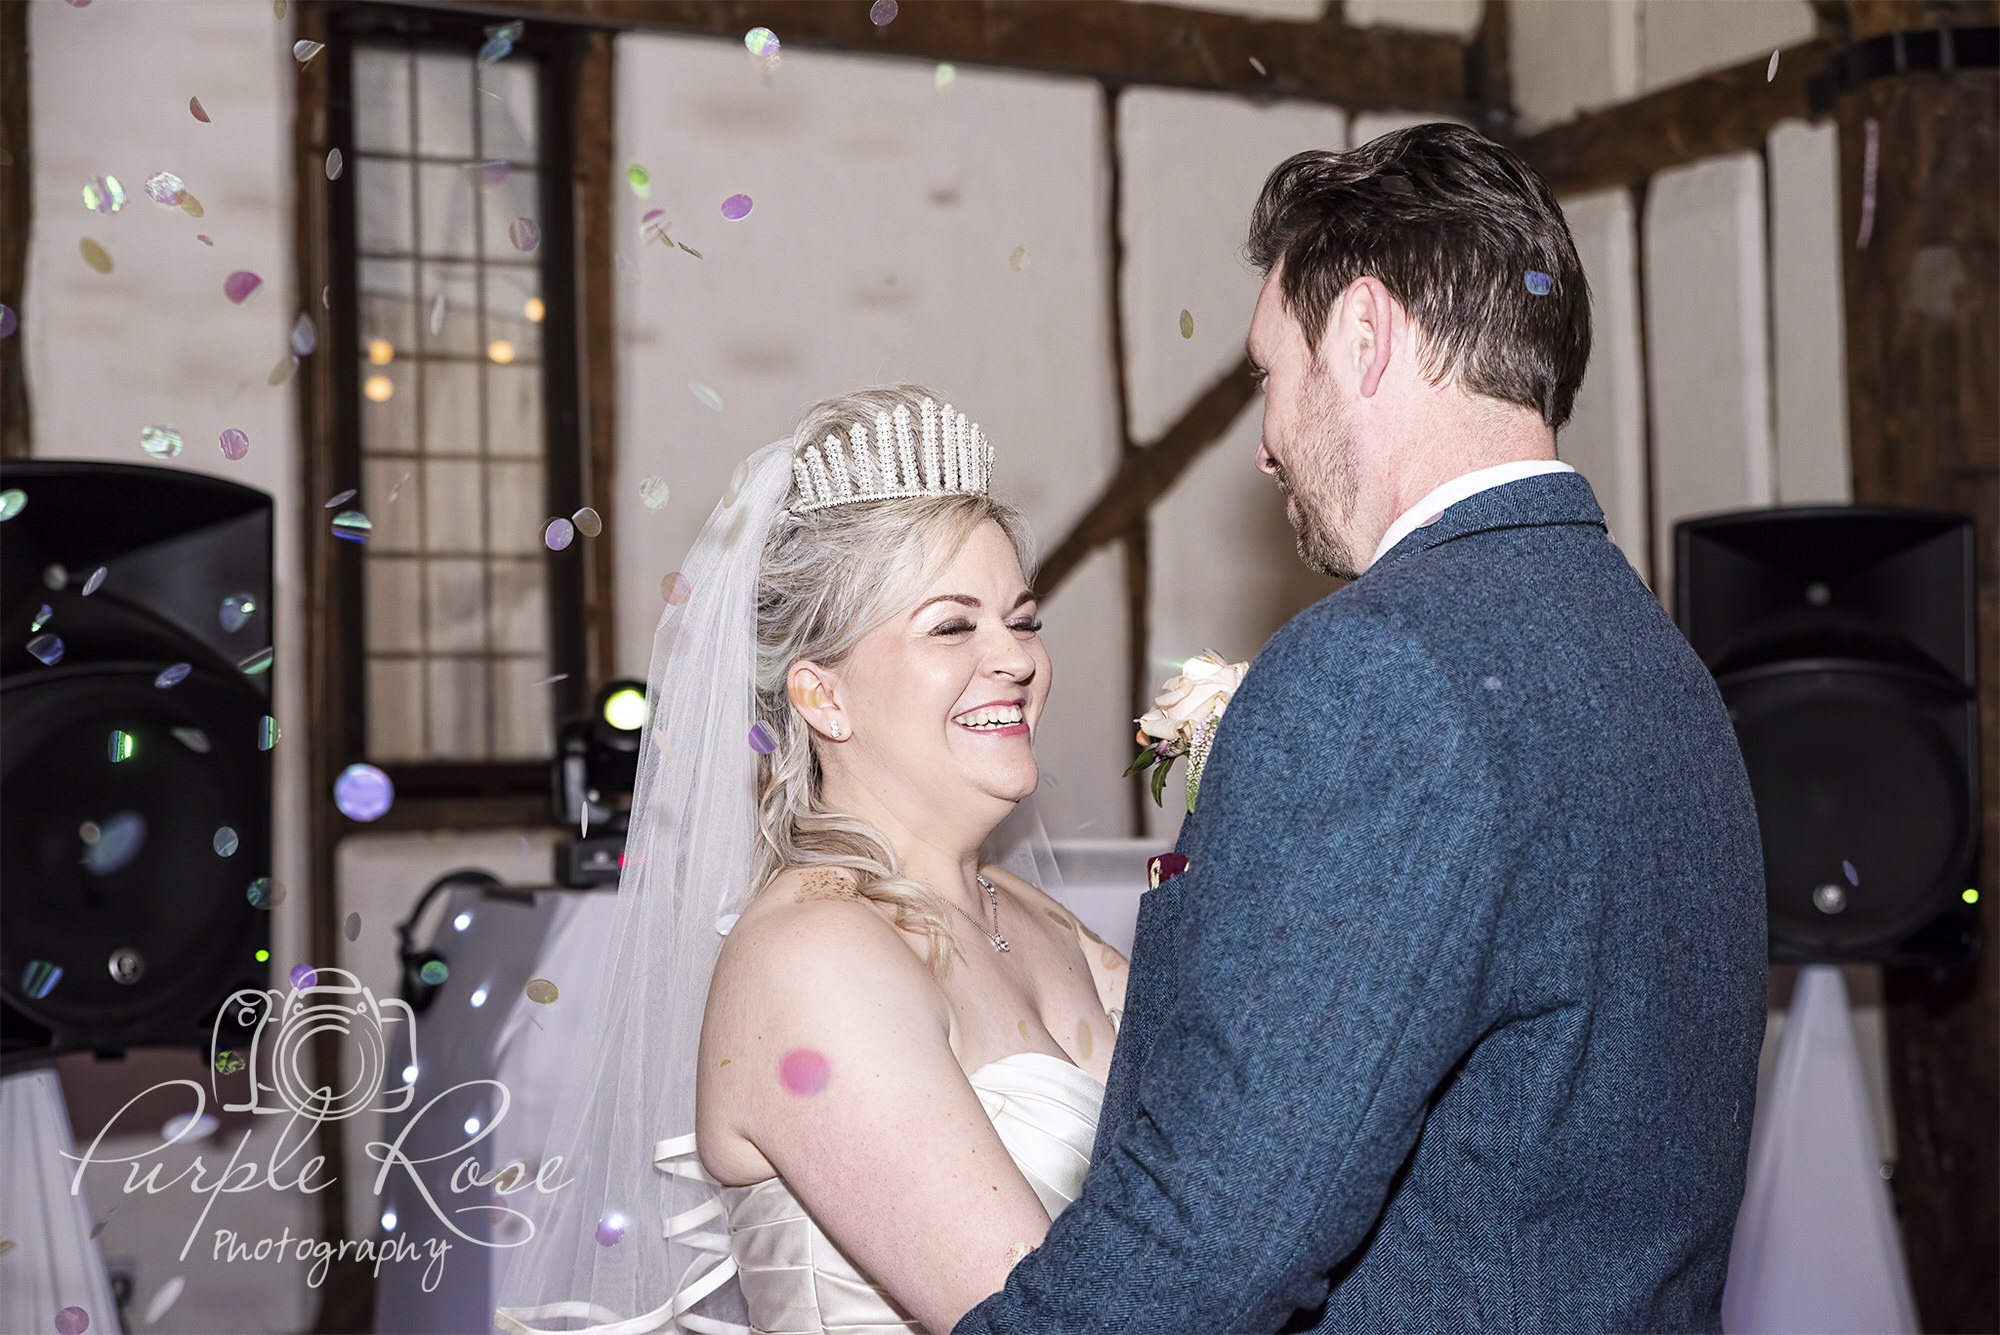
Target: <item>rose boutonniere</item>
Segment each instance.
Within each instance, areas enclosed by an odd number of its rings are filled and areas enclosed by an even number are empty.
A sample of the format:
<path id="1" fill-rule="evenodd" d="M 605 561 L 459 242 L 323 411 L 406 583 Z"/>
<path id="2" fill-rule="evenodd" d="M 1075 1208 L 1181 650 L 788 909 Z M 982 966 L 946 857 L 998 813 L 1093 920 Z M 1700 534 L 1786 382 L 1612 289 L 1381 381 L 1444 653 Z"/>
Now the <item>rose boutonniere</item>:
<path id="1" fill-rule="evenodd" d="M 1163 792 L 1173 760 L 1185 755 L 1190 757 L 1186 783 L 1187 810 L 1194 810 L 1202 770 L 1224 711 L 1247 671 L 1248 663 L 1225 663 L 1215 651 L 1206 651 L 1185 663 L 1180 674 L 1166 681 L 1153 709 L 1137 720 L 1141 728 L 1136 739 L 1144 747 L 1125 772 L 1127 777 L 1153 767 L 1152 796 L 1163 807 Z"/>

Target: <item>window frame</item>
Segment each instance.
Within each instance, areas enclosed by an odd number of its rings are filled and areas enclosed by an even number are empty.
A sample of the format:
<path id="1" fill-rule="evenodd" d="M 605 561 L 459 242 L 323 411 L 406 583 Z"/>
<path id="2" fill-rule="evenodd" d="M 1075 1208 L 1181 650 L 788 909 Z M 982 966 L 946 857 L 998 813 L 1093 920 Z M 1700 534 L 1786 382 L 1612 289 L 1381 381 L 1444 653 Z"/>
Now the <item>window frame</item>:
<path id="1" fill-rule="evenodd" d="M 312 693 L 331 706 L 319 716 L 334 772 L 357 760 L 378 763 L 396 785 L 399 802 L 377 827 L 456 828 L 548 823 L 553 742 L 562 720 L 584 713 L 592 675 L 591 620 L 601 620 L 606 599 L 590 595 L 609 581 L 608 556 L 599 540 L 580 540 L 564 553 L 544 552 L 550 674 L 565 674 L 548 688 L 550 760 L 463 762 L 375 761 L 368 755 L 365 554 L 330 538 L 320 514 L 307 527 L 306 542 L 341 549 L 316 565 L 326 619 L 321 688 Z M 549 514 L 567 515 L 584 505 L 594 441 L 583 428 L 587 390 L 579 340 L 588 317 L 579 305 L 587 284 L 579 281 L 579 219 L 588 219 L 576 150 L 578 34 L 568 25 L 530 19 L 514 46 L 539 60 L 537 126 L 540 292 L 547 312 L 540 325 L 545 503 Z M 346 171 L 324 186 L 321 220 L 324 305 L 323 428 L 314 442 L 325 469 L 307 469 L 342 491 L 362 479 L 357 172 Z M 353 154 L 352 73 L 357 44 L 399 45 L 473 53 L 483 41 L 492 16 L 356 3 L 327 5 L 322 136 L 301 136 Z M 315 146 L 300 171 L 323 170 L 324 153 Z M 302 500 L 310 515 L 324 498 L 310 494 Z"/>

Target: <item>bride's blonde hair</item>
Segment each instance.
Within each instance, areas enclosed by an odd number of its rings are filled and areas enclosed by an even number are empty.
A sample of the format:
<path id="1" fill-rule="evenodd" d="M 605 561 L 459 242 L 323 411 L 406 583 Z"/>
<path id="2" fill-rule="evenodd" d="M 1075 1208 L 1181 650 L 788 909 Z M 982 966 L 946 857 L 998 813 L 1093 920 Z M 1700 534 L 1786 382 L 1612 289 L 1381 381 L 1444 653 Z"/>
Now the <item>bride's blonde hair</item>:
<path id="1" fill-rule="evenodd" d="M 1026 523 L 1017 510 L 986 495 L 955 495 L 866 501 L 778 517 L 767 536 L 758 577 L 756 710 L 777 747 L 758 761 L 758 847 L 753 883 L 761 888 L 787 867 L 841 867 L 855 872 L 861 896 L 890 908 L 897 926 L 928 937 L 927 966 L 940 978 L 948 968 L 954 942 L 945 902 L 930 887 L 902 875 L 888 841 L 863 819 L 824 807 L 818 737 L 790 705 L 787 682 L 791 666 L 802 660 L 837 668 L 861 638 L 913 604 L 982 524 L 993 521 L 1006 535 L 1025 574 L 1031 571 L 1032 552 Z M 919 417 L 924 399 L 944 400 L 921 386 L 901 384 L 856 390 L 809 407 L 793 431 L 793 452 L 903 405 Z"/>

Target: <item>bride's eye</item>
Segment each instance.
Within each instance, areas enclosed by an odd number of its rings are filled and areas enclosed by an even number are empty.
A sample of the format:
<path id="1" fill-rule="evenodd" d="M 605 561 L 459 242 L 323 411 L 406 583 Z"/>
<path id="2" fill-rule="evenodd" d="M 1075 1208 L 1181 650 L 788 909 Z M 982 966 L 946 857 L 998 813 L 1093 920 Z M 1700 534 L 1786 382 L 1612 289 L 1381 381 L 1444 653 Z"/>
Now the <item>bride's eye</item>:
<path id="1" fill-rule="evenodd" d="M 1029 618 L 1015 621 L 1009 623 L 1009 628 L 1017 633 L 1028 634 L 1037 634 L 1043 629 L 1043 624 L 1039 619 Z"/>
<path id="2" fill-rule="evenodd" d="M 953 618 L 935 627 L 931 633 L 934 636 L 945 636 L 966 634 L 972 632 L 975 628 L 974 624 L 963 618 Z"/>

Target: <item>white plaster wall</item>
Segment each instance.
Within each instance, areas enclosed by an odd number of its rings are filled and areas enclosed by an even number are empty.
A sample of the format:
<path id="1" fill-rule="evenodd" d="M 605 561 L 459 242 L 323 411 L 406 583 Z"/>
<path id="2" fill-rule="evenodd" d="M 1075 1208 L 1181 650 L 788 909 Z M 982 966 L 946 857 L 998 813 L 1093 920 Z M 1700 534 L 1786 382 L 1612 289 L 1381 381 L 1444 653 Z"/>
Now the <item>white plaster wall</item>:
<path id="1" fill-rule="evenodd" d="M 1350 145 L 1359 147 L 1384 134 L 1419 124 L 1443 122 L 1466 125 L 1471 128 L 1478 128 L 1462 118 L 1435 112 L 1393 111 L 1355 112 L 1350 123 Z"/>
<path id="2" fill-rule="evenodd" d="M 1512 83 L 1520 130 L 1529 134 L 1584 111 L 1593 110 L 1633 97 L 1639 90 L 1639 17 L 1641 0 L 1511 0 L 1508 13 Z"/>
<path id="3" fill-rule="evenodd" d="M 1641 0 L 1639 31 L 1640 91 L 1651 91 L 1688 80 L 1703 73 L 1732 66 L 1811 39 L 1817 33 L 1814 15 L 1808 0 Z"/>
<path id="4" fill-rule="evenodd" d="M 1770 504 L 1774 498 L 1769 364 L 1766 313 L 1766 263 L 1762 166 L 1757 155 L 1745 153 L 1713 158 L 1654 176 L 1647 203 L 1645 248 L 1646 322 L 1652 413 L 1655 523 L 1654 588 L 1671 607 L 1672 524 L 1691 515 Z"/>
<path id="5" fill-rule="evenodd" d="M 1483 17 L 1484 0 L 1343 0 L 1344 17 L 1353 26 L 1388 26 L 1447 34 L 1469 39 L 1476 34 Z"/>
<path id="6" fill-rule="evenodd" d="M 1591 291 L 1593 345 L 1590 362 L 1568 426 L 1558 435 L 1558 455 L 1587 476 L 1604 510 L 1610 533 L 1643 579 L 1652 566 L 1647 546 L 1647 484 L 1644 447 L 1644 374 L 1640 356 L 1638 282 L 1634 209 L 1629 191 L 1611 190 L 1561 200 Z"/>
<path id="7" fill-rule="evenodd" d="M 1849 503 L 1852 493 L 1848 435 L 1837 127 L 1831 122 L 1815 126 L 1788 120 L 1771 131 L 1768 144 L 1775 389 L 1776 499 L 1783 504 Z"/>
<path id="8" fill-rule="evenodd" d="M 1337 109 L 1302 103 L 1255 104 L 1225 95 L 1139 88 L 1120 95 L 1119 110 L 1124 266 L 1120 286 L 1125 315 L 1126 370 L 1134 438 L 1145 444 L 1157 438 L 1220 376 L 1239 360 L 1262 279 L 1242 257 L 1251 208 L 1269 172 L 1296 151 L 1346 148 L 1346 115 Z M 1278 491 L 1253 465 L 1263 406 L 1259 397 L 1153 508 L 1150 533 L 1150 648 L 1154 685 L 1177 672 L 1184 659 L 1211 647 L 1233 661 L 1250 659 L 1287 619 L 1337 586 L 1300 565 Z M 1170 840 L 1182 810 L 1170 801 L 1163 813 L 1148 805 L 1148 834 Z M 1181 337 L 1179 315 L 1184 308 L 1193 316 L 1193 338 Z M 1128 725 L 1123 739 L 1127 758 L 1137 750 Z"/>
<path id="9" fill-rule="evenodd" d="M 995 490 L 1024 507 L 1045 551 L 1061 538 L 1109 476 L 1117 451 L 1109 356 L 1105 149 L 1102 98 L 1096 83 L 962 69 L 940 90 L 931 63 L 800 51 L 766 77 L 736 41 L 626 35 L 617 53 L 619 162 L 645 164 L 653 181 L 650 201 L 620 194 L 620 407 L 615 519 L 619 669 L 643 676 L 660 612 L 659 578 L 677 566 L 739 459 L 788 430 L 809 402 L 864 384 L 904 378 L 927 384 L 979 421 L 996 445 Z M 1051 829 L 1088 823 L 1118 834 L 1125 687 L 1120 584 L 1088 577 L 1066 586 L 1045 608 L 1057 680 L 1037 749 L 1064 794 Z M 639 243 L 638 221 L 647 209 L 664 208 L 702 258 Z M 657 514 L 637 502 L 641 477 L 667 478 L 673 499 Z M 724 222 L 719 203 L 739 191 L 756 201 L 747 220 Z M 695 378 L 720 392 L 722 412 L 703 406 L 687 388 Z"/>
<path id="10" fill-rule="evenodd" d="M 81 9 L 53 0 L 35 0 L 29 13 L 35 214 L 20 326 L 37 457 L 152 464 L 139 445 L 140 429 L 155 422 L 178 426 L 187 444 L 181 457 L 155 466 L 210 473 L 263 490 L 275 498 L 273 713 L 290 734 L 274 751 L 274 877 L 297 889 L 306 884 L 303 643 L 296 411 L 292 385 L 267 385 L 301 306 L 293 288 L 290 130 L 294 81 L 290 28 L 264 3 L 188 0 L 172 5 L 103 0 Z M 302 1265 L 248 1275 L 200 1266 L 160 1330 L 296 1329 L 310 1309 Z M 140 1303 L 179 1269 L 180 1207 L 127 1196 L 119 1229 L 103 1239 L 110 1254 L 135 1258 Z M 272 978 L 280 981 L 306 955 L 308 896 L 295 892 L 273 911 Z M 148 200 L 142 183 L 159 170 L 177 174 L 205 208 L 200 220 Z M 106 173 L 119 178 L 129 202 L 113 216 L 89 212 L 80 198 L 86 180 Z M 276 1193 L 244 1208 L 256 1217 L 312 1231 L 309 1207 Z M 240 267 L 260 273 L 265 287 L 239 308 L 222 295 L 223 276 Z M 217 437 L 230 426 L 245 430 L 252 444 L 246 459 L 232 463 L 221 455 Z M 89 236 L 112 255 L 113 272 L 101 276 L 83 262 L 78 246 Z M 198 95 L 212 122 L 196 122 L 186 103 Z"/>

